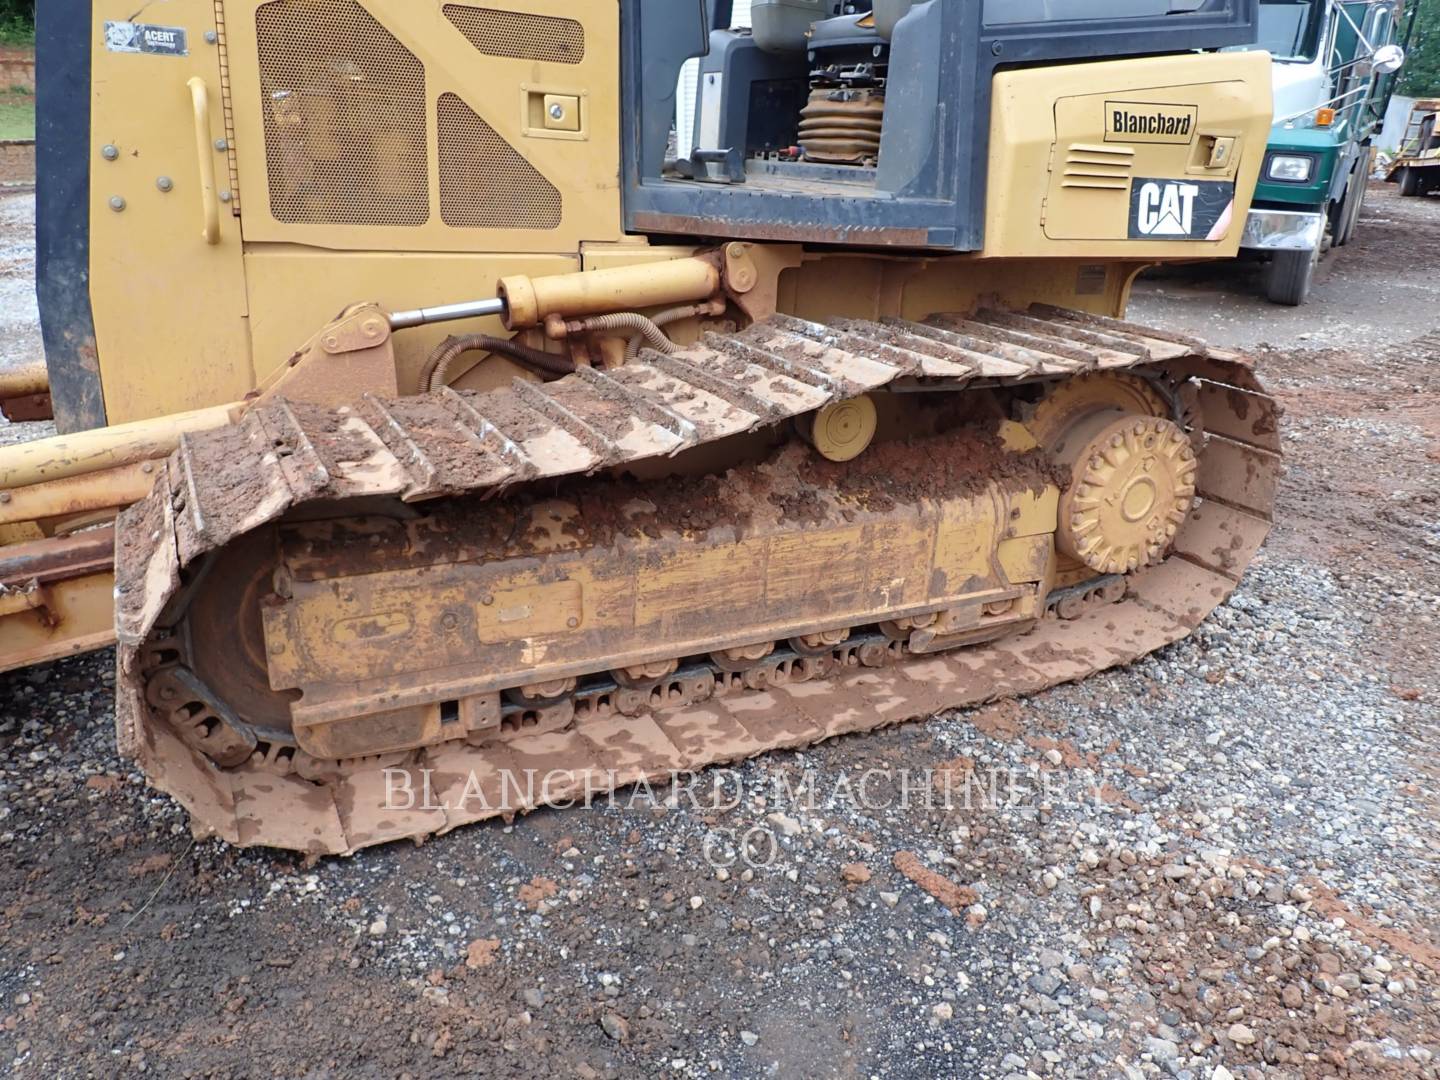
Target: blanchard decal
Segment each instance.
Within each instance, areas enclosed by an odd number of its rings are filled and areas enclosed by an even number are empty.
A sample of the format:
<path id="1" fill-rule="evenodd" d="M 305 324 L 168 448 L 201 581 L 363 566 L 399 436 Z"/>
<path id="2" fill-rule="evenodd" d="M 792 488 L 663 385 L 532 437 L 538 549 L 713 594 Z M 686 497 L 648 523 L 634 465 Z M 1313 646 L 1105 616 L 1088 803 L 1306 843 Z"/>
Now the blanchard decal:
<path id="1" fill-rule="evenodd" d="M 1105 141 L 1187 144 L 1192 140 L 1198 121 L 1198 106 L 1119 101 L 1105 101 Z"/>
<path id="2" fill-rule="evenodd" d="M 187 37 L 185 28 L 107 20 L 104 25 L 105 41 L 107 50 L 116 52 L 160 54 L 182 56 L 188 55 Z"/>
<path id="3" fill-rule="evenodd" d="M 1233 214 L 1234 184 L 1228 181 L 1188 180 L 1137 177 L 1132 180 L 1128 235 L 1130 239 L 1174 240 L 1221 240 L 1227 235 Z"/>

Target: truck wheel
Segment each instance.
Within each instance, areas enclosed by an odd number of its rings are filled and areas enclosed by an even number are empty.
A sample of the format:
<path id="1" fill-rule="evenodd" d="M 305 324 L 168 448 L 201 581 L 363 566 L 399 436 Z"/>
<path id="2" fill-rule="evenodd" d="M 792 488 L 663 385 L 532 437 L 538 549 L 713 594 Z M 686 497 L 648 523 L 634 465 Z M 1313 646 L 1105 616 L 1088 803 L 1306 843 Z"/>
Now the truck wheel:
<path id="1" fill-rule="evenodd" d="M 1404 197 L 1419 195 L 1420 187 L 1420 176 L 1418 171 L 1411 167 L 1404 167 L 1400 170 L 1399 181 L 1399 194 Z"/>
<path id="2" fill-rule="evenodd" d="M 1287 306 L 1298 306 L 1306 301 L 1318 255 L 1318 251 L 1276 251 L 1272 257 L 1266 280 L 1267 299 L 1274 303 Z"/>
<path id="3" fill-rule="evenodd" d="M 1352 239 L 1365 197 L 1367 185 L 1367 179 L 1363 170 L 1357 168 L 1350 178 L 1341 205 L 1333 235 L 1332 246 L 1343 246 Z"/>

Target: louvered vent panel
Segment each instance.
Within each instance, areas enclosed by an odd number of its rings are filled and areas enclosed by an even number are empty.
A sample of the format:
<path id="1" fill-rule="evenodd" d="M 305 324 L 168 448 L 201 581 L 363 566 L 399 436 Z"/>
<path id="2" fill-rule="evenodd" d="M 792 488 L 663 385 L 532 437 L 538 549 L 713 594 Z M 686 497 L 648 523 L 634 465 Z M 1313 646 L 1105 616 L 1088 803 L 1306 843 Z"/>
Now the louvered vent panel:
<path id="1" fill-rule="evenodd" d="M 1128 189 L 1135 151 L 1131 148 L 1108 145 L 1075 143 L 1067 149 L 1062 183 L 1062 187 L 1119 190 Z"/>
<path id="2" fill-rule="evenodd" d="M 425 72 L 422 63 L 360 5 L 350 0 L 276 0 L 258 7 L 256 18 L 269 192 L 272 214 L 281 222 L 405 226 L 423 225 L 430 217 L 426 136 Z"/>

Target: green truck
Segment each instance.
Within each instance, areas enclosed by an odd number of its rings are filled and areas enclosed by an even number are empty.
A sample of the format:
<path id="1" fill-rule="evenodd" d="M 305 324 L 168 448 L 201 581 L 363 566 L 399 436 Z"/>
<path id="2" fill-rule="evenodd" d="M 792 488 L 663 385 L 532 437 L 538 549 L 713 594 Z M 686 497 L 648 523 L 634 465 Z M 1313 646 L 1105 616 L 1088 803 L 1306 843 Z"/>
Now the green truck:
<path id="1" fill-rule="evenodd" d="M 1295 306 L 1306 301 L 1317 261 L 1329 248 L 1343 246 L 1353 236 L 1368 181 L 1371 141 L 1381 125 L 1405 51 L 1398 43 L 1405 0 L 1261 0 L 1259 41 L 1249 48 L 1269 50 L 1273 58 L 1274 121 L 1254 201 L 1245 224 L 1241 248 L 1268 258 L 1266 294 L 1273 303 Z"/>

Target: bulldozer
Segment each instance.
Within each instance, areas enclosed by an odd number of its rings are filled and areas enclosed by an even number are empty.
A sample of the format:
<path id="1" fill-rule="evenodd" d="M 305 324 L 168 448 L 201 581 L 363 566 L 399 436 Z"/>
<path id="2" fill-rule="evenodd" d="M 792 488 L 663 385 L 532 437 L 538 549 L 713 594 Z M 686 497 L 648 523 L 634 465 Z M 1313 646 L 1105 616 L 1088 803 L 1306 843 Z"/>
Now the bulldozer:
<path id="1" fill-rule="evenodd" d="M 1243 356 L 1123 319 L 1132 281 L 1149 264 L 1235 256 L 1270 131 L 1270 57 L 1231 48 L 1256 40 L 1256 0 L 755 0 L 746 14 L 724 0 L 494 0 L 179 0 L 134 11 L 111 0 L 48 0 L 39 10 L 38 288 L 57 437 L 0 450 L 0 659 L 7 668 L 116 642 L 119 749 L 189 810 L 196 835 L 324 854 L 443 832 L 464 823 L 1077 680 L 1184 637 L 1233 591 L 1268 530 L 1279 459 L 1278 411 Z"/>

